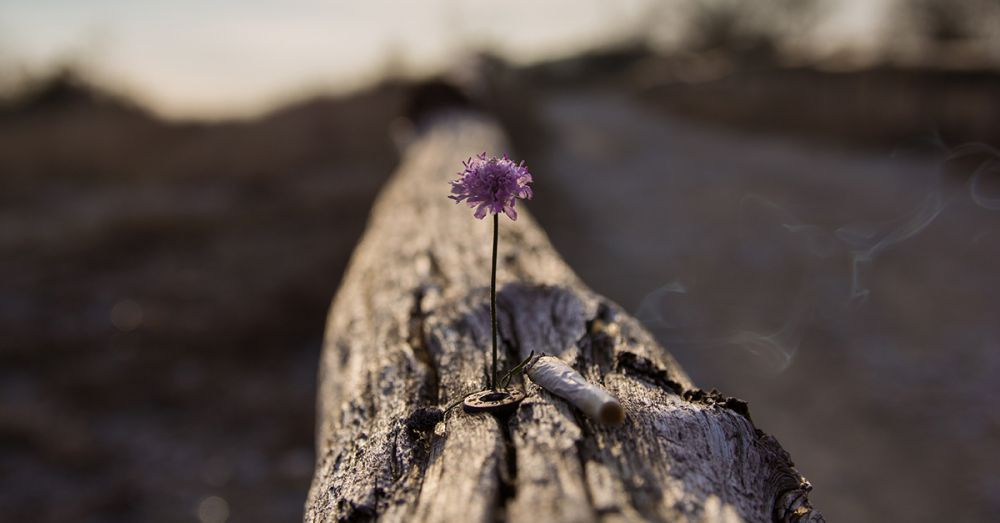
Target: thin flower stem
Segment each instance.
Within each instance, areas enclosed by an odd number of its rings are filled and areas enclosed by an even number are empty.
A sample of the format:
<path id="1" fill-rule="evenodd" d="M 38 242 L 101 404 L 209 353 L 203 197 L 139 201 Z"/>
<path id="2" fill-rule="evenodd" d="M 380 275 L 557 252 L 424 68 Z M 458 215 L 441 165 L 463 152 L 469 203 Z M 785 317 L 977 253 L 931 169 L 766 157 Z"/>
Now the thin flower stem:
<path id="1" fill-rule="evenodd" d="M 493 391 L 497 391 L 497 326 L 496 303 L 496 282 L 497 262 L 499 214 L 493 214 L 493 240 L 492 259 L 491 282 L 491 313 L 492 335 L 492 372 L 491 387 Z"/>

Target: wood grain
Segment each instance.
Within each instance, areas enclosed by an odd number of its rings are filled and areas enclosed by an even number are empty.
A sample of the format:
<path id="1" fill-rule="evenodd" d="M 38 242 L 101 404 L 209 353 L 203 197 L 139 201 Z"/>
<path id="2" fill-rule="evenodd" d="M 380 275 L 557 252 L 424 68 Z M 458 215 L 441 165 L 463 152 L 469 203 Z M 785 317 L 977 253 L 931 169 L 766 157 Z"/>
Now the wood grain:
<path id="1" fill-rule="evenodd" d="M 618 306 L 589 290 L 560 258 L 529 214 L 522 211 L 518 220 L 501 223 L 498 308 L 502 368 L 510 367 L 533 350 L 557 356 L 619 398 L 626 411 L 625 424 L 614 428 L 597 425 L 560 399 L 529 382 L 515 381 L 529 394 L 516 412 L 505 420 L 443 408 L 485 384 L 490 341 L 489 302 L 490 221 L 474 219 L 470 210 L 447 199 L 448 183 L 466 158 L 483 150 L 496 154 L 506 150 L 503 134 L 489 119 L 457 114 L 438 120 L 409 147 L 398 169 L 373 207 L 368 229 L 356 250 L 329 315 L 321 367 L 317 419 L 317 464 L 306 506 L 305 521 L 632 521 L 822 521 L 808 501 L 809 486 L 778 443 L 753 425 L 745 402 L 696 389 L 666 350 Z M 537 194 L 535 206 L 559 195 Z"/>

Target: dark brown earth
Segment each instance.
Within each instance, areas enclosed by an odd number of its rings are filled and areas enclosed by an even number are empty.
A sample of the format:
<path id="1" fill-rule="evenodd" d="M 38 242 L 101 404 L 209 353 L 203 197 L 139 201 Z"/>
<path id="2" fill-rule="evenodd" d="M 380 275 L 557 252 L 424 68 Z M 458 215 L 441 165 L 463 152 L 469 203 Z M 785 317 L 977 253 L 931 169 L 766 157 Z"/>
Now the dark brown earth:
<path id="1" fill-rule="evenodd" d="M 965 140 L 996 143 L 997 101 L 972 94 L 1000 86 L 997 77 L 907 73 L 905 82 L 807 72 L 754 72 L 745 97 L 737 74 L 715 83 L 683 85 L 647 72 L 657 63 L 606 59 L 599 68 L 561 64 L 529 71 L 492 68 L 485 96 L 537 177 L 537 196 L 530 208 L 564 257 L 588 284 L 639 316 L 677 356 L 698 385 L 748 400 L 754 421 L 791 451 L 798 469 L 815 483 L 814 503 L 832 520 L 983 521 L 1000 510 L 998 384 L 996 237 L 1000 215 L 991 209 L 1000 191 L 990 171 L 969 182 L 986 153 L 939 177 L 938 162 Z M 315 377 L 324 317 L 375 193 L 398 161 L 388 129 L 400 129 L 409 86 L 389 85 L 347 97 L 307 101 L 253 121 L 197 124 L 162 122 L 124 101 L 63 79 L 0 112 L 0 511 L 13 521 L 170 521 L 206 519 L 223 499 L 233 522 L 298 520 L 312 472 Z M 824 92 L 815 103 L 781 100 L 802 92 Z M 871 255 L 853 282 L 852 260 Z"/>
<path id="2" fill-rule="evenodd" d="M 0 362 L 0 508 L 11 521 L 192 521 L 203 498 L 216 495 L 228 501 L 232 521 L 291 521 L 299 518 L 312 469 L 315 376 L 325 314 L 376 191 L 397 160 L 385 129 L 400 110 L 402 89 L 389 86 L 343 100 L 314 100 L 252 122 L 209 125 L 166 124 L 111 99 L 70 85 L 54 85 L 51 92 L 0 119 L 0 254 Z"/>

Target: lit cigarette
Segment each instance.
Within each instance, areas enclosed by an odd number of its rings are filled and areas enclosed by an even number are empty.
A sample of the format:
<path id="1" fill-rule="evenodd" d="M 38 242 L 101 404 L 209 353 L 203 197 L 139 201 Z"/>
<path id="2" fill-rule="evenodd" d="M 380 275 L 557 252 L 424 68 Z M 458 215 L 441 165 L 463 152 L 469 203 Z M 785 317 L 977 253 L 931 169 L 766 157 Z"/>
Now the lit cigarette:
<path id="1" fill-rule="evenodd" d="M 527 374 L 533 382 L 550 392 L 562 398 L 575 406 L 592 418 L 608 425 L 618 425 L 624 421 L 625 412 L 618 400 L 601 387 L 589 382 L 580 374 L 557 357 L 543 355 L 527 368 Z"/>

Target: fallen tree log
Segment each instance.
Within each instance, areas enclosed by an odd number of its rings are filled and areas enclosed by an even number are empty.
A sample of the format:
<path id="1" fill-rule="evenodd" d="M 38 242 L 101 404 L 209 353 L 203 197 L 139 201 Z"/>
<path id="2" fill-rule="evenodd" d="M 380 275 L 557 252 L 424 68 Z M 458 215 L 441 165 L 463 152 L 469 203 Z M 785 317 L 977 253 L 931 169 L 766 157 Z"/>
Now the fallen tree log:
<path id="1" fill-rule="evenodd" d="M 438 119 L 409 146 L 397 171 L 374 205 L 366 233 L 358 245 L 329 315 L 319 379 L 316 471 L 306 504 L 305 521 L 625 521 L 822 521 L 806 497 L 810 488 L 776 440 L 754 427 L 745 402 L 697 389 L 669 355 L 636 321 L 617 306 L 586 288 L 553 249 L 541 229 L 526 212 L 501 226 L 498 308 L 502 368 L 509 368 L 532 350 L 555 355 L 616 396 L 626 411 L 625 423 L 614 428 L 600 425 L 527 379 L 520 380 L 528 396 L 513 414 L 502 419 L 486 414 L 468 415 L 459 408 L 443 413 L 445 406 L 484 386 L 490 345 L 489 288 L 490 220 L 474 220 L 469 209 L 447 199 L 448 183 L 465 159 L 481 151 L 502 152 L 507 148 L 499 128 L 485 118 L 456 114 Z M 539 194 L 534 205 L 545 205 L 555 194 Z"/>

